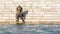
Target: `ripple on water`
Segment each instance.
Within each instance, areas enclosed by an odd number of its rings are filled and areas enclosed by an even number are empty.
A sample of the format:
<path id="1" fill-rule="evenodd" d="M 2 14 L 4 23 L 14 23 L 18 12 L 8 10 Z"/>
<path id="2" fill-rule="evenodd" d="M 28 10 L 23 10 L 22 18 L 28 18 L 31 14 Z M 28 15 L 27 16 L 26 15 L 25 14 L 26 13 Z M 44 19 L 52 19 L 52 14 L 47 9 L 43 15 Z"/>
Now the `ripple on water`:
<path id="1" fill-rule="evenodd" d="M 60 34 L 60 25 L 0 25 L 0 34 Z"/>

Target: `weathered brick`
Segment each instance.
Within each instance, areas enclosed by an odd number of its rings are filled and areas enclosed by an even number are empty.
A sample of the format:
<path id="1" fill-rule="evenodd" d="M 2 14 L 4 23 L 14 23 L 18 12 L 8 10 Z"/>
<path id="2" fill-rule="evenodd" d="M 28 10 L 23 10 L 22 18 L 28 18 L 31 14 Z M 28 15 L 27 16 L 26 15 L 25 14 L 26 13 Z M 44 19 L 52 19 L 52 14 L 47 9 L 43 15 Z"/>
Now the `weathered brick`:
<path id="1" fill-rule="evenodd" d="M 10 19 L 15 20 L 16 19 L 15 16 L 16 12 L 16 8 L 19 4 L 20 5 L 23 7 L 23 11 L 29 10 L 28 11 L 28 13 L 26 17 L 26 20 L 30 19 L 31 20 L 37 20 L 35 19 L 40 20 L 60 20 L 60 1 L 58 0 L 0 0 L 0 8 L 1 6 L 0 11 L 0 18 L 1 16 L 0 20 L 12 20 Z M 12 19 L 12 17 L 13 17 L 13 18 Z"/>

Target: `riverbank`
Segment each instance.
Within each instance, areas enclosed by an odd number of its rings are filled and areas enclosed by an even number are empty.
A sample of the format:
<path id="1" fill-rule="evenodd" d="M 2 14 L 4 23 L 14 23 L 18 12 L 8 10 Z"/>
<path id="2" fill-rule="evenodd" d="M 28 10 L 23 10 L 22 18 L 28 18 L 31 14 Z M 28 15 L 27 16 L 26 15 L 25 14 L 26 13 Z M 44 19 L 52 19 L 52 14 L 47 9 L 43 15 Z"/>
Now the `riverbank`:
<path id="1" fill-rule="evenodd" d="M 31 22 L 26 22 L 24 23 L 28 25 L 31 24 L 42 24 L 53 25 L 60 25 L 60 21 L 45 21 L 35 22 L 29 21 Z M 16 22 L 14 21 L 2 21 L 4 22 L 0 22 L 0 24 L 16 24 Z M 23 23 L 21 21 L 18 23 Z"/>

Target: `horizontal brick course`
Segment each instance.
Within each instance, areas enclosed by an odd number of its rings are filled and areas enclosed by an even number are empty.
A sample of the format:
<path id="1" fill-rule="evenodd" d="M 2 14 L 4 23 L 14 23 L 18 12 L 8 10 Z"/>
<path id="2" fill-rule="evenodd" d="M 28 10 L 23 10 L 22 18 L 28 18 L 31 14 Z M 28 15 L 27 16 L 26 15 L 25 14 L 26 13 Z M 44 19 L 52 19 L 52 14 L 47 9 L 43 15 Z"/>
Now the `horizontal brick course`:
<path id="1" fill-rule="evenodd" d="M 40 20 L 60 20 L 60 1 L 58 0 L 0 0 L 0 8 L 1 6 L 0 11 L 0 20 L 6 20 L 4 19 L 8 20 L 13 19 L 14 20 L 15 19 L 16 9 L 17 6 L 20 5 L 23 7 L 23 11 L 29 10 L 28 11 L 28 13 L 26 17 L 26 20 L 30 19 L 31 20 L 37 20 L 35 19 Z M 12 17 L 13 17 L 13 18 L 12 19 Z"/>

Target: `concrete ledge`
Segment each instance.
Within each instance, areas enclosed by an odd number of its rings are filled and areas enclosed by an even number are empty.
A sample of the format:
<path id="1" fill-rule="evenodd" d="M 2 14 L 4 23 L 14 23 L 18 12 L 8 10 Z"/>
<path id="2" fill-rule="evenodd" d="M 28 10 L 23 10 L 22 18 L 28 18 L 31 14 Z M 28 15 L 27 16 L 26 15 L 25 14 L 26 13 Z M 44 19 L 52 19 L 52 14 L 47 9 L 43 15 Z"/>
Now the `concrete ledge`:
<path id="1" fill-rule="evenodd" d="M 28 25 L 29 24 L 42 24 L 53 25 L 60 25 L 60 21 L 45 21 L 35 22 L 29 21 L 31 22 L 28 21 L 24 23 Z M 16 22 L 14 21 L 2 21 L 4 22 L 0 22 L 0 24 L 16 24 Z M 21 21 L 18 23 L 23 23 Z"/>

